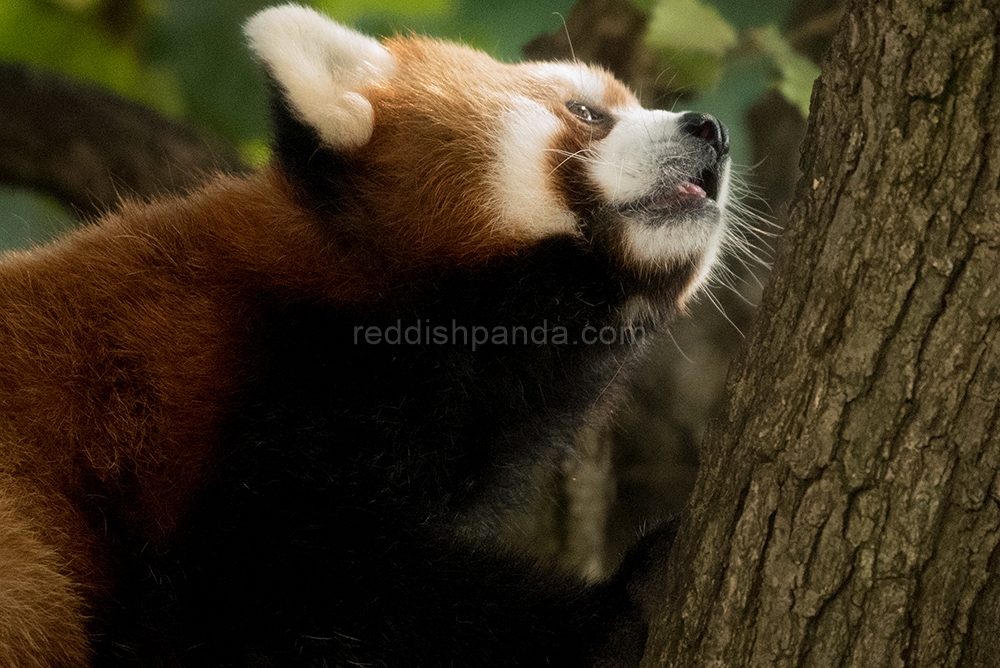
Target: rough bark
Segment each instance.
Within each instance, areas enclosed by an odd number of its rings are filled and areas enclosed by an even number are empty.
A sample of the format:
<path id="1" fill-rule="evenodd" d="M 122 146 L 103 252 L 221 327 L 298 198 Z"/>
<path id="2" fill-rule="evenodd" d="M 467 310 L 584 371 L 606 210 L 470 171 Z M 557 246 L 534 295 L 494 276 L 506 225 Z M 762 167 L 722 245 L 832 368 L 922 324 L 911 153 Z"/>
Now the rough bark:
<path id="1" fill-rule="evenodd" d="M 207 172 L 244 169 L 233 148 L 181 123 L 164 118 L 155 111 L 101 89 L 20 65 L 0 63 L 0 172 L 0 182 L 47 193 L 82 217 L 97 214 L 116 204 L 125 195 L 143 198 L 184 190 L 203 181 Z"/>
<path id="2" fill-rule="evenodd" d="M 1000 433 L 1000 131 L 1000 10 L 995 2 L 910 0 L 881 3 L 853 1 L 814 92 L 800 185 L 758 322 L 730 376 L 727 415 L 712 427 L 702 450 L 703 463 L 669 567 L 670 587 L 646 652 L 645 666 L 988 666 L 1000 658 Z"/>

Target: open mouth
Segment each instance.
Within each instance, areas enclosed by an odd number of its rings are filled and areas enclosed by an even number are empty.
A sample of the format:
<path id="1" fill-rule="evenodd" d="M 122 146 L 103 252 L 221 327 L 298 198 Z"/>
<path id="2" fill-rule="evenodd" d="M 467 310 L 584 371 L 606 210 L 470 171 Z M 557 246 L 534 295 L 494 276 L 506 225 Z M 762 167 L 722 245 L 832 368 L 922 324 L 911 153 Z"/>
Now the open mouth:
<path id="1" fill-rule="evenodd" d="M 655 215 L 659 218 L 675 216 L 700 209 L 717 200 L 719 188 L 719 177 L 718 168 L 713 167 L 701 171 L 697 176 L 663 188 L 650 197 L 629 208 Z"/>
<path id="2" fill-rule="evenodd" d="M 695 186 L 701 189 L 705 196 L 714 201 L 718 201 L 719 189 L 719 173 L 722 166 L 716 166 L 703 170 L 691 183 Z"/>

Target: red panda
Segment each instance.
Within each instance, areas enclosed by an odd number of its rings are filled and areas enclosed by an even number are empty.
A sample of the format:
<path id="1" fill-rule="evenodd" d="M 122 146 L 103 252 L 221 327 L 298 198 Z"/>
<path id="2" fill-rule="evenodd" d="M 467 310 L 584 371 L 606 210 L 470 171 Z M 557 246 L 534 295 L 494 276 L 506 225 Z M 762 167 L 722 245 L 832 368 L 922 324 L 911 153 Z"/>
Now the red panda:
<path id="1" fill-rule="evenodd" d="M 3 256 L 0 275 L 0 664 L 20 667 L 110 665 L 631 665 L 640 658 L 645 622 L 628 584 L 637 566 L 602 585 L 589 587 L 508 554 L 491 543 L 493 511 L 520 498 L 527 468 L 557 452 L 571 430 L 613 399 L 645 349 L 645 337 L 679 311 L 708 278 L 724 235 L 729 166 L 727 130 L 710 115 L 646 110 L 609 73 L 574 63 L 501 64 L 470 48 L 414 36 L 376 41 L 302 7 L 288 4 L 256 14 L 246 26 L 248 42 L 268 73 L 273 94 L 274 161 L 247 177 L 219 176 L 185 198 L 132 204 L 47 246 Z"/>

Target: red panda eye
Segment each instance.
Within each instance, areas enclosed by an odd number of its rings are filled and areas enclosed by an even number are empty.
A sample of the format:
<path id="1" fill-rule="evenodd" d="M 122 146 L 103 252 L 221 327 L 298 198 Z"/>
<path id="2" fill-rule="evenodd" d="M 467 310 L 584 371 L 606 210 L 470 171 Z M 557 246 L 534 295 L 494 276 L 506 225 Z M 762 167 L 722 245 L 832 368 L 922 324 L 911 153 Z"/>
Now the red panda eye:
<path id="1" fill-rule="evenodd" d="M 604 114 L 594 109 L 576 101 L 569 101 L 566 105 L 570 112 L 583 121 L 589 123 L 598 123 L 604 120 Z"/>

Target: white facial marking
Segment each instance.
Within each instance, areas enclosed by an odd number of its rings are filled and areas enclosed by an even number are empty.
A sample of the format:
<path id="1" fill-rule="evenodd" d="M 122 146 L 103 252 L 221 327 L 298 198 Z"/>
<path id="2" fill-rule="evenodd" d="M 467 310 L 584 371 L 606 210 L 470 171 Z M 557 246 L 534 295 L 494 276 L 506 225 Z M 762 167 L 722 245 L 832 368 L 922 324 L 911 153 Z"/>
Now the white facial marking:
<path id="1" fill-rule="evenodd" d="M 561 129 L 561 121 L 543 106 L 525 97 L 519 96 L 510 100 L 511 107 L 503 117 L 497 140 L 498 153 L 492 185 L 493 193 L 492 202 L 500 213 L 500 223 L 506 233 L 525 238 L 539 238 L 559 233 L 577 233 L 577 218 L 556 195 L 552 184 L 550 152 L 553 139 Z"/>
<path id="2" fill-rule="evenodd" d="M 610 134 L 597 144 L 591 174 L 597 186 L 610 203 L 617 205 L 630 203 L 650 194 L 661 180 L 660 171 L 663 167 L 663 158 L 678 129 L 680 114 L 657 110 L 648 110 L 637 107 L 619 110 L 616 115 L 617 121 Z"/>
<path id="3" fill-rule="evenodd" d="M 264 10 L 253 16 L 246 24 L 245 31 L 251 48 L 264 63 L 286 94 L 288 100 L 301 119 L 315 129 L 327 145 L 335 149 L 354 148 L 367 144 L 373 129 L 373 113 L 370 103 L 357 91 L 390 75 L 394 66 L 391 54 L 376 40 L 340 25 L 314 10 L 292 4 Z"/>
<path id="4" fill-rule="evenodd" d="M 682 114 L 656 110 L 646 110 L 637 106 L 616 110 L 616 123 L 611 132 L 594 146 L 595 159 L 589 166 L 590 175 L 598 189 L 610 204 L 617 207 L 635 205 L 654 194 L 657 188 L 672 180 L 669 171 L 672 156 L 681 157 L 684 149 L 675 140 Z M 723 222 L 693 215 L 674 223 L 670 221 L 649 222 L 640 215 L 627 216 L 623 216 L 625 251 L 630 261 L 640 267 L 667 267 L 679 261 L 698 260 L 706 277 L 711 263 L 703 260 L 714 258 L 724 233 Z M 720 188 L 716 202 L 721 210 L 728 192 L 728 165 L 720 176 Z M 684 178 L 680 173 L 675 178 Z"/>
<path id="5" fill-rule="evenodd" d="M 708 281 L 715 267 L 715 263 L 718 256 L 724 231 L 724 225 L 718 224 L 718 233 L 708 246 L 706 251 L 701 260 L 695 277 L 681 294 L 678 301 L 682 305 L 686 304 Z"/>
<path id="6" fill-rule="evenodd" d="M 573 100 L 599 106 L 607 106 L 605 99 L 606 85 L 600 76 L 592 70 L 584 66 L 562 63 L 539 63 L 531 65 L 533 72 L 542 79 L 559 81 L 566 87 L 567 91 L 571 91 L 570 96 Z M 569 98 L 565 102 L 570 102 Z"/>
<path id="7" fill-rule="evenodd" d="M 697 259 L 699 255 L 714 253 L 714 249 L 721 240 L 723 227 L 719 222 L 689 221 L 679 225 L 664 223 L 654 227 L 642 221 L 626 220 L 625 240 L 629 257 L 637 266 L 667 268 L 681 260 Z"/>

